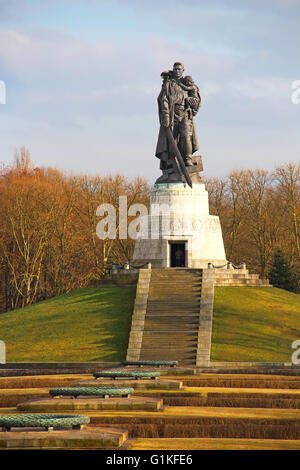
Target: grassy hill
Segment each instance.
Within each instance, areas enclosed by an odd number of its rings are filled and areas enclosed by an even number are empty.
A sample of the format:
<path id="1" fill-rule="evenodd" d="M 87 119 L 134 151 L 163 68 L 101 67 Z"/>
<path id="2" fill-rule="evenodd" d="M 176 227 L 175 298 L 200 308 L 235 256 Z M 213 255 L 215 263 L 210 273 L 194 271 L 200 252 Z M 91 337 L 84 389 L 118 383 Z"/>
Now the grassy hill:
<path id="1" fill-rule="evenodd" d="M 215 292 L 213 326 L 211 360 L 216 361 L 268 361 L 291 362 L 291 356 L 294 351 L 291 347 L 293 341 L 300 339 L 300 295 L 272 287 L 216 287 Z"/>
<path id="2" fill-rule="evenodd" d="M 0 315 L 0 339 L 6 342 L 7 362 L 118 361 L 125 359 L 135 294 L 135 287 L 94 288 L 89 287 L 30 306 Z M 300 296 L 280 289 L 273 288 L 237 287 L 216 287 L 215 294 L 211 360 L 219 361 L 290 361 L 292 352 L 291 343 L 300 338 Z"/>
<path id="3" fill-rule="evenodd" d="M 28 362 L 119 361 L 125 359 L 126 351 L 135 295 L 135 287 L 98 288 L 88 287 L 20 309 L 0 315 L 0 339 L 6 342 L 7 362 Z"/>

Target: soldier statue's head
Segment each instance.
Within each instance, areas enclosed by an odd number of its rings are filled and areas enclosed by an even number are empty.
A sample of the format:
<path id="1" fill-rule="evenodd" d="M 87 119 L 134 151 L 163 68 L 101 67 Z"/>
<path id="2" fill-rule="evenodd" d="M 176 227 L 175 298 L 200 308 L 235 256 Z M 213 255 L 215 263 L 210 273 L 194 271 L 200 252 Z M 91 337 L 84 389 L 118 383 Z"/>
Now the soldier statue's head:
<path id="1" fill-rule="evenodd" d="M 173 66 L 173 73 L 175 77 L 175 78 L 179 79 L 182 78 L 184 70 L 184 66 L 183 63 L 179 62 L 175 62 Z"/>

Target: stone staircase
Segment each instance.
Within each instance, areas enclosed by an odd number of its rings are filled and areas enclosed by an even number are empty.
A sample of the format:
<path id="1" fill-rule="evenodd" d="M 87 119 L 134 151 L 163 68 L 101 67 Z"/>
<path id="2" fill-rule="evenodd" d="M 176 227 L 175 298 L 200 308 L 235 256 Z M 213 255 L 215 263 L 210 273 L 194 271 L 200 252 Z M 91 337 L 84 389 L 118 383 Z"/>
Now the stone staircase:
<path id="1" fill-rule="evenodd" d="M 232 269 L 215 269 L 215 286 L 229 286 L 233 287 L 237 286 L 241 287 L 245 286 L 260 287 L 273 287 L 269 283 L 268 279 L 260 279 L 258 274 L 250 274 L 248 269 L 236 269 L 230 268 Z"/>
<path id="2" fill-rule="evenodd" d="M 174 269 L 156 269 L 152 270 L 145 321 L 141 352 L 140 356 L 140 360 L 165 358 L 163 359 L 169 360 L 180 358 L 181 364 L 188 365 L 195 365 L 196 360 L 200 305 L 202 277 L 202 270 Z M 173 357 L 176 351 L 176 358 Z"/>
<path id="3" fill-rule="evenodd" d="M 137 305 L 145 305 L 145 311 L 142 325 L 140 311 L 136 310 L 133 316 L 130 340 L 127 355 L 127 360 L 135 359 L 144 360 L 178 360 L 180 365 L 197 367 L 202 363 L 209 363 L 213 297 L 213 274 L 210 270 L 179 268 L 165 268 L 163 269 L 153 269 L 149 278 L 148 291 L 146 285 L 143 286 L 144 296 L 147 290 L 147 299 L 138 299 L 139 294 L 137 290 Z M 207 273 L 210 277 L 209 287 L 207 285 Z"/>

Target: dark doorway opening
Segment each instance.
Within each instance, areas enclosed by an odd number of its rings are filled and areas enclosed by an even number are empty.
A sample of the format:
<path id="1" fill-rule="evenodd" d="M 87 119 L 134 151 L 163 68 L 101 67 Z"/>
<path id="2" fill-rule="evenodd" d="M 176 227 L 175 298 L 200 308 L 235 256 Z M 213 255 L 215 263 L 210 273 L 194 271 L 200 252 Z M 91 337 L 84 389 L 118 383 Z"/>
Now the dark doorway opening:
<path id="1" fill-rule="evenodd" d="M 186 263 L 185 256 L 185 242 L 180 242 L 182 243 L 170 243 L 170 267 L 185 267 Z"/>

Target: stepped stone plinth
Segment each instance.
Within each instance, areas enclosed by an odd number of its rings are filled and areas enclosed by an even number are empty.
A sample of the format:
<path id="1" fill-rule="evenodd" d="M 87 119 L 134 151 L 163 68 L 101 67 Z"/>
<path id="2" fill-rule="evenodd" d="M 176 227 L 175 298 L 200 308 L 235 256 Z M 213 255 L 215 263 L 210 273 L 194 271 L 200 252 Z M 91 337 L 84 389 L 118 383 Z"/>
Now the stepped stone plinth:
<path id="1" fill-rule="evenodd" d="M 116 398 L 108 398 L 104 399 L 96 398 L 80 398 L 74 399 L 65 397 L 63 398 L 33 400 L 25 403 L 21 403 L 17 405 L 17 410 L 21 411 L 38 412 L 49 412 L 72 411 L 86 411 L 109 410 L 115 411 L 120 410 L 139 410 L 158 411 L 162 409 L 163 405 L 163 400 L 158 398 L 144 397 Z"/>
<path id="2" fill-rule="evenodd" d="M 208 264 L 222 265 L 226 262 L 226 258 L 219 217 L 209 214 L 208 194 L 203 183 L 194 183 L 192 188 L 185 183 L 175 183 L 155 184 L 150 194 L 150 213 L 147 226 L 143 227 L 140 236 L 136 241 L 132 261 L 132 265 L 141 265 L 149 260 L 153 268 L 166 268 L 172 266 L 174 255 L 172 251 L 174 243 L 184 245 L 184 255 L 179 266 L 193 268 L 207 268 Z"/>
<path id="3" fill-rule="evenodd" d="M 135 389 L 171 389 L 176 390 L 182 388 L 182 381 L 180 380 L 162 379 L 158 378 L 157 380 L 146 380 L 140 379 L 136 380 L 130 379 L 119 379 L 115 380 L 111 379 L 92 379 L 77 381 L 71 384 L 72 386 L 89 387 L 99 387 L 99 385 L 105 387 L 111 387 L 116 385 L 122 387 L 131 387 Z"/>
<path id="4" fill-rule="evenodd" d="M 184 182 L 155 183 L 150 195 L 150 213 L 145 224 L 141 223 L 140 237 L 136 240 L 132 261 L 132 266 L 140 267 L 126 361 L 176 360 L 181 367 L 199 368 L 209 366 L 211 342 L 214 290 L 214 286 L 269 286 L 268 280 L 260 279 L 258 275 L 249 273 L 244 263 L 237 267 L 227 261 L 224 246 L 219 217 L 209 214 L 208 194 L 200 179 L 191 185 Z"/>
<path id="5" fill-rule="evenodd" d="M 107 427 L 94 427 L 92 426 L 80 431 L 72 430 L 54 430 L 50 432 L 46 431 L 33 431 L 29 429 L 21 431 L 16 430 L 4 433 L 0 433 L 0 449 L 22 449 L 24 448 L 37 449 L 107 449 L 118 448 L 127 440 L 128 434 L 127 430 L 123 430 Z"/>

